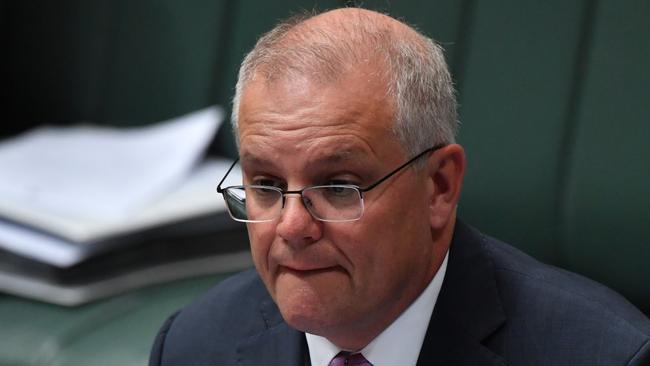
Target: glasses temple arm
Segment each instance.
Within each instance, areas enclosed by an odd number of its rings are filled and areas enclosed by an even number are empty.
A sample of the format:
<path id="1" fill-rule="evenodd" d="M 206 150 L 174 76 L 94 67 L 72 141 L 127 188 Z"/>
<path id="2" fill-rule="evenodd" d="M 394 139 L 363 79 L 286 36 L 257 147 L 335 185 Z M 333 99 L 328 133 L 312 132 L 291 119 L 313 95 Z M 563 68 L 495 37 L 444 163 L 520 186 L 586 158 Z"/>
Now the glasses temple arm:
<path id="1" fill-rule="evenodd" d="M 446 144 L 440 144 L 425 150 L 419 154 L 415 156 L 386 175 L 384 177 L 368 186 L 363 188 L 359 188 L 360 192 L 365 192 L 370 190 L 382 183 L 395 174 L 421 157 L 428 153 L 432 152 L 446 146 Z"/>
<path id="2" fill-rule="evenodd" d="M 223 191 L 223 189 L 221 187 L 221 186 L 231 171 L 235 166 L 239 160 L 239 158 L 237 158 L 230 167 L 225 174 L 219 183 L 218 182 L 217 191 L 218 193 L 222 193 Z"/>

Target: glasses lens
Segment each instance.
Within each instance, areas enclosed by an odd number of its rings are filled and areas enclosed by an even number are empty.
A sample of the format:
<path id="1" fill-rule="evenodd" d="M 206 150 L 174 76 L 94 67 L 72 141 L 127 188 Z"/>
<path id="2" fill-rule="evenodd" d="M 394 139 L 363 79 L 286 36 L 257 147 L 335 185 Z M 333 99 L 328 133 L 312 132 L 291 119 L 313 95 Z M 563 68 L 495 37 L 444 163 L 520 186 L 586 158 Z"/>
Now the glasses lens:
<path id="1" fill-rule="evenodd" d="M 229 187 L 224 192 L 224 197 L 231 216 L 237 221 L 252 222 L 270 221 L 276 218 L 280 215 L 282 207 L 282 192 L 274 187 L 252 186 L 241 186 L 237 187 Z"/>
<path id="2" fill-rule="evenodd" d="M 330 185 L 326 186 L 317 186 L 306 189 L 303 193 L 303 200 L 305 205 L 312 214 L 317 218 L 324 221 L 351 221 L 359 219 L 363 212 L 363 201 L 360 192 L 356 186 L 344 185 Z"/>

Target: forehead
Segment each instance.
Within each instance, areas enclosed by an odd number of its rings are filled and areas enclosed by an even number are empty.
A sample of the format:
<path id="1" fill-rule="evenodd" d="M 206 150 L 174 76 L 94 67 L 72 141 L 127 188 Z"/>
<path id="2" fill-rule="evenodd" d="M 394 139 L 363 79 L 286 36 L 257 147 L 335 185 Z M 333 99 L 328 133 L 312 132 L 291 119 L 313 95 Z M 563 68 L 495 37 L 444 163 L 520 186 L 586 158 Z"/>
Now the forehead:
<path id="1" fill-rule="evenodd" d="M 316 155 L 330 155 L 332 160 L 341 159 L 361 153 L 379 155 L 380 150 L 389 150 L 398 144 L 392 129 L 394 112 L 392 99 L 387 97 L 387 84 L 366 72 L 359 72 L 342 76 L 334 82 L 323 83 L 303 78 L 294 78 L 274 81 L 270 83 L 262 80 L 252 80 L 244 89 L 239 107 L 239 122 L 240 154 L 243 158 L 265 158 L 263 159 L 312 157 Z"/>

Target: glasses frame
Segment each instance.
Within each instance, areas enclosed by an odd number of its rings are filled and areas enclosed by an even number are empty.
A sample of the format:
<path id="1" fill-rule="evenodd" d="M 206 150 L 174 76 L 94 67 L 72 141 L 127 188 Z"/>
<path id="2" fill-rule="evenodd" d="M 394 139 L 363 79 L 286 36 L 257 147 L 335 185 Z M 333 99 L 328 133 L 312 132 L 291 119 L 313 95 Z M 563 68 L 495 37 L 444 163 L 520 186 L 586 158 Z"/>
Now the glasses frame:
<path id="1" fill-rule="evenodd" d="M 235 160 L 218 184 L 216 189 L 217 193 L 222 194 L 230 215 L 236 221 L 254 223 L 268 222 L 273 221 L 280 217 L 285 205 L 286 195 L 293 194 L 297 194 L 301 196 L 301 200 L 314 219 L 325 222 L 347 222 L 359 220 L 363 215 L 364 210 L 363 193 L 370 191 L 425 155 L 436 151 L 448 145 L 446 144 L 440 144 L 427 149 L 416 155 L 381 178 L 367 186 L 361 187 L 354 185 L 340 185 L 342 184 L 309 186 L 298 190 L 284 190 L 280 188 L 271 186 L 251 185 L 239 185 L 235 186 L 221 187 L 227 177 L 239 160 L 239 158 Z M 233 216 L 231 212 L 225 196 L 225 191 L 231 188 L 237 188 L 242 189 L 246 187 L 265 188 L 280 192 L 282 195 L 282 204 L 280 214 L 275 218 L 263 220 L 248 220 L 238 219 Z M 340 187 L 351 188 L 357 190 L 359 194 L 361 202 L 361 212 L 358 218 L 353 219 L 337 220 L 324 219 L 317 217 L 305 203 L 304 191 L 316 188 L 323 188 L 325 187 Z"/>

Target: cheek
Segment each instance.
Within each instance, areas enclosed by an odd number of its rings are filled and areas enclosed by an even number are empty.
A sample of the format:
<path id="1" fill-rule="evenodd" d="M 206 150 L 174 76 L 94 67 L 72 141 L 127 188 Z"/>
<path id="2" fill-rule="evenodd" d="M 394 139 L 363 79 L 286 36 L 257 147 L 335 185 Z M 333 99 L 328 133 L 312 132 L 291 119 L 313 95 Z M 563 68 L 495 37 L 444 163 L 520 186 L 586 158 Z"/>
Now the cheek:
<path id="1" fill-rule="evenodd" d="M 367 261 L 369 266 L 368 270 L 376 272 L 374 276 L 388 277 L 395 272 L 407 272 L 411 270 L 420 270 L 414 266 L 425 266 L 429 261 L 430 254 L 428 250 L 431 237 L 427 214 L 427 206 L 424 195 L 410 193 L 384 197 L 383 205 L 376 205 L 366 212 L 363 230 L 356 235 L 363 243 L 364 252 L 360 253 L 361 259 Z"/>
<path id="2" fill-rule="evenodd" d="M 275 231 L 274 226 L 269 223 L 255 223 L 247 226 L 250 245 L 254 264 L 260 275 L 264 278 L 268 277 L 269 267 L 268 260 L 270 248 L 273 241 Z"/>
<path id="3" fill-rule="evenodd" d="M 338 250 L 343 261 L 348 264 L 344 266 L 349 273 L 352 282 L 352 286 L 359 290 L 368 287 L 370 283 L 374 282 L 375 276 L 381 273 L 384 254 L 382 247 L 391 240 L 386 236 L 391 234 L 390 230 L 377 225 L 377 221 L 370 217 L 364 217 L 359 221 L 347 224 L 331 225 L 327 226 L 324 232 L 324 239 L 329 242 Z"/>

